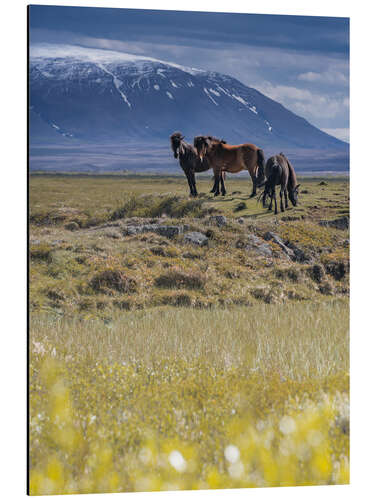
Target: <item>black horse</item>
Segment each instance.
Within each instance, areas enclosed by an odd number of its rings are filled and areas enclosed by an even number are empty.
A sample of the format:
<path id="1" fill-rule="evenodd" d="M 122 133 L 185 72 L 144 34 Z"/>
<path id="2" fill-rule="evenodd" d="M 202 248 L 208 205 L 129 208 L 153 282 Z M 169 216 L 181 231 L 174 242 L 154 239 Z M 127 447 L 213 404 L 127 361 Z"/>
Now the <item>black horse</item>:
<path id="1" fill-rule="evenodd" d="M 191 196 L 196 197 L 198 193 L 196 188 L 195 173 L 205 172 L 211 168 L 211 164 L 206 160 L 201 160 L 197 153 L 195 147 L 185 141 L 183 135 L 179 132 L 175 132 L 170 136 L 171 146 L 175 158 L 179 160 L 180 165 L 186 176 L 189 186 Z M 225 195 L 225 190 L 223 176 L 221 176 L 221 182 L 222 194 Z M 220 140 L 210 136 L 206 136 L 209 141 L 216 142 L 220 142 Z"/>
<path id="2" fill-rule="evenodd" d="M 280 185 L 280 207 L 282 212 L 284 212 L 283 195 L 285 200 L 285 208 L 288 208 L 288 198 L 295 207 L 298 202 L 298 189 L 300 185 L 297 185 L 297 178 L 293 167 L 287 158 L 282 152 L 281 154 L 270 157 L 267 162 L 265 170 L 267 181 L 266 181 L 264 190 L 261 196 L 264 208 L 266 205 L 266 200 L 268 195 L 271 200 L 268 209 L 272 210 L 273 199 L 275 202 L 275 214 L 278 214 L 277 205 L 277 201 L 275 191 L 276 186 Z"/>

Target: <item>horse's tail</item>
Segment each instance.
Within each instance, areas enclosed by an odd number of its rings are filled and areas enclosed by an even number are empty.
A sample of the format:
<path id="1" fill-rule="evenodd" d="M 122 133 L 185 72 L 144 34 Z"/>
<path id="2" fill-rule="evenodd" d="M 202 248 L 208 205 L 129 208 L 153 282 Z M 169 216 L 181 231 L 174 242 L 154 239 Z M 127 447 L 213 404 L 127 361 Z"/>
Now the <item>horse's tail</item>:
<path id="1" fill-rule="evenodd" d="M 264 185 L 265 181 L 265 159 L 264 152 L 260 147 L 257 151 L 257 163 L 258 167 L 257 180 L 257 186 L 260 187 Z"/>

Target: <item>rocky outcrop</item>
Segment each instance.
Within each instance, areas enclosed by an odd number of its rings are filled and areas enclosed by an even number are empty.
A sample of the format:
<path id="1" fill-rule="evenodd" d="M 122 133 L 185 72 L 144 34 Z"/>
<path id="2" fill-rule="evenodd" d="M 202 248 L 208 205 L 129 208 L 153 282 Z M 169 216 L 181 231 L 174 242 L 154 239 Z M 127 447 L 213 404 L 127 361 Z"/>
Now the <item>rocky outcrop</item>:
<path id="1" fill-rule="evenodd" d="M 208 244 L 208 237 L 202 233 L 197 231 L 187 233 L 184 237 L 184 242 L 200 246 L 207 246 Z"/>

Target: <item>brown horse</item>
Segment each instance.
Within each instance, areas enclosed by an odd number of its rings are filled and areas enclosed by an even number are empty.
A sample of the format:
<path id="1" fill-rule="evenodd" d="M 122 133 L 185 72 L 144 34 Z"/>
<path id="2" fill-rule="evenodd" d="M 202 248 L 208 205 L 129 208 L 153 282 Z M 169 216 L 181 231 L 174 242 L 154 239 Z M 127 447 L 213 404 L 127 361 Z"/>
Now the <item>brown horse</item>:
<path id="1" fill-rule="evenodd" d="M 271 200 L 268 209 L 272 210 L 273 200 L 275 203 L 275 214 L 278 214 L 277 205 L 277 200 L 275 190 L 276 186 L 280 184 L 280 207 L 282 212 L 284 212 L 283 195 L 285 200 L 285 208 L 288 208 L 288 196 L 294 207 L 296 206 L 298 201 L 298 189 L 300 185 L 297 185 L 297 178 L 293 167 L 287 158 L 282 152 L 269 158 L 266 164 L 265 172 L 267 179 L 264 190 L 261 197 L 265 208 L 267 196 L 269 196 Z"/>
<path id="2" fill-rule="evenodd" d="M 194 145 L 202 162 L 207 160 L 213 169 L 215 178 L 214 191 L 216 197 L 219 193 L 219 184 L 222 172 L 238 173 L 243 170 L 247 169 L 251 177 L 253 184 L 253 189 L 250 197 L 255 196 L 257 185 L 262 185 L 264 181 L 264 172 L 265 160 L 263 150 L 252 144 L 231 145 L 221 142 L 213 142 L 208 140 L 206 136 L 197 136 L 194 140 Z"/>

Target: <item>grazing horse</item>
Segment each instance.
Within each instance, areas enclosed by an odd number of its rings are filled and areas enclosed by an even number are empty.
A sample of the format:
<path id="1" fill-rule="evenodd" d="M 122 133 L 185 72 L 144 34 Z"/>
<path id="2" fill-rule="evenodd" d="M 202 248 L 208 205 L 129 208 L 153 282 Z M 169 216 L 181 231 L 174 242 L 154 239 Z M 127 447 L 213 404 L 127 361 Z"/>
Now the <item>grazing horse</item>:
<path id="1" fill-rule="evenodd" d="M 296 206 L 298 201 L 298 188 L 296 175 L 294 169 L 284 154 L 280 153 L 279 155 L 272 156 L 267 160 L 265 171 L 267 179 L 264 190 L 261 196 L 264 208 L 266 205 L 266 200 L 269 195 L 271 199 L 268 209 L 272 210 L 273 199 L 275 202 L 275 214 L 278 214 L 277 206 L 277 202 L 275 190 L 276 186 L 280 184 L 280 207 L 282 212 L 284 212 L 283 195 L 285 200 L 285 208 L 288 208 L 288 196 L 294 207 Z"/>
<path id="2" fill-rule="evenodd" d="M 256 187 L 262 185 L 264 181 L 264 172 L 265 160 L 263 150 L 252 144 L 230 145 L 223 142 L 212 142 L 205 136 L 197 136 L 194 140 L 194 145 L 202 162 L 208 161 L 214 172 L 215 179 L 214 192 L 216 197 L 219 193 L 219 183 L 223 172 L 237 173 L 243 170 L 247 169 L 251 177 L 253 184 L 253 189 L 250 197 L 256 196 Z"/>
<path id="3" fill-rule="evenodd" d="M 171 146 L 175 158 L 179 160 L 180 165 L 186 176 L 189 186 L 191 196 L 196 197 L 198 194 L 196 187 L 195 176 L 196 172 L 200 173 L 208 170 L 212 167 L 207 160 L 201 161 L 194 146 L 186 142 L 183 135 L 179 132 L 175 132 L 170 136 Z M 208 135 L 207 139 L 210 143 L 219 142 L 220 140 Z M 225 190 L 223 176 L 220 179 L 222 187 L 222 190 Z"/>

